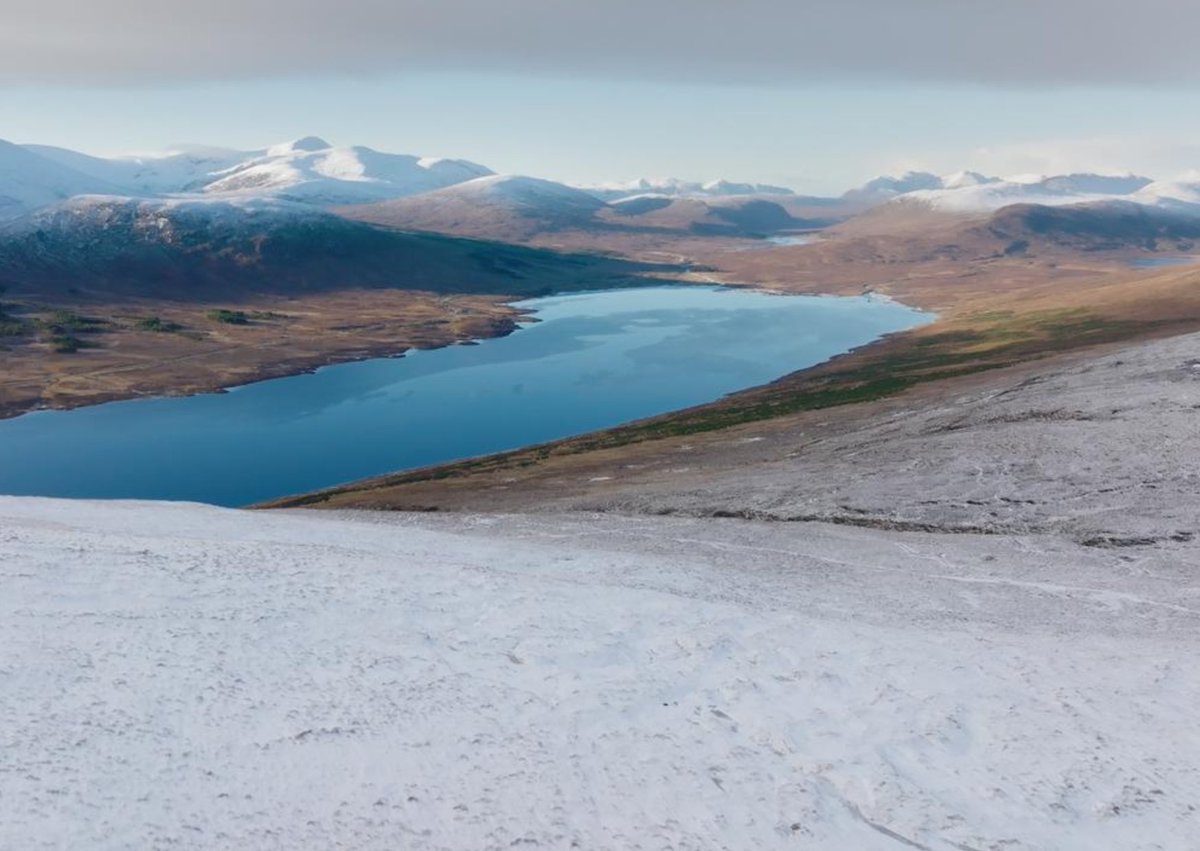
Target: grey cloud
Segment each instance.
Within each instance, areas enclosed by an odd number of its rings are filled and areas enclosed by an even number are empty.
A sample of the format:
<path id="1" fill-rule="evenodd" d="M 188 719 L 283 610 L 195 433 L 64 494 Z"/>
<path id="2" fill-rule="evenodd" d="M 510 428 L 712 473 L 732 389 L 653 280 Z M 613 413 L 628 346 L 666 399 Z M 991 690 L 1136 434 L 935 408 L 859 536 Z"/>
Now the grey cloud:
<path id="1" fill-rule="evenodd" d="M 1023 85 L 1088 83 L 1125 84 L 1192 82 L 1200 80 L 1200 63 L 1192 46 L 1200 20 L 1200 4 L 1179 0 L 801 0 L 355 0 L 155 0 L 0 0 L 0 82 L 167 82 L 311 73 L 457 69 L 602 77 L 790 84 L 849 80 L 954 81 Z"/>

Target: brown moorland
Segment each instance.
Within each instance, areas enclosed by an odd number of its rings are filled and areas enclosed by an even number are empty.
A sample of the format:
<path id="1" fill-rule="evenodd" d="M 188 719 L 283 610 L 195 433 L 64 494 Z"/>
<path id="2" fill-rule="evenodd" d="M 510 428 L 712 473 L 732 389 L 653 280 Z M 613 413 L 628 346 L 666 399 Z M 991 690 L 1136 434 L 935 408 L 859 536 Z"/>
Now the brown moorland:
<path id="1" fill-rule="evenodd" d="M 859 418 L 918 396 L 932 403 L 995 372 L 1031 362 L 1108 350 L 1118 344 L 1200 330 L 1200 267 L 1131 268 L 1132 260 L 1191 250 L 1190 236 L 1171 232 L 1149 243 L 1142 234 L 1123 241 L 1104 234 L 1039 232 L 1027 221 L 1028 211 L 1010 210 L 975 218 L 929 216 L 888 223 L 871 233 L 870 223 L 853 222 L 812 245 L 745 250 L 745 244 L 694 242 L 637 246 L 634 257 L 669 259 L 692 267 L 694 277 L 791 293 L 874 293 L 937 312 L 936 323 L 889 337 L 818 366 L 699 407 L 576 438 L 497 455 L 386 476 L 353 485 L 278 501 L 279 506 L 489 510 L 536 499 L 539 504 L 562 498 L 586 479 L 586 471 L 616 465 L 653 467 L 677 461 L 680 448 L 708 439 L 723 445 L 724 430 L 770 420 L 770 428 L 800 429 L 815 417 L 827 421 L 826 408 L 843 408 L 837 416 Z M 557 234 L 561 246 L 577 245 L 568 235 Z M 669 252 L 686 247 L 692 253 L 677 257 Z M 1023 240 L 1020 251 L 1005 250 Z"/>

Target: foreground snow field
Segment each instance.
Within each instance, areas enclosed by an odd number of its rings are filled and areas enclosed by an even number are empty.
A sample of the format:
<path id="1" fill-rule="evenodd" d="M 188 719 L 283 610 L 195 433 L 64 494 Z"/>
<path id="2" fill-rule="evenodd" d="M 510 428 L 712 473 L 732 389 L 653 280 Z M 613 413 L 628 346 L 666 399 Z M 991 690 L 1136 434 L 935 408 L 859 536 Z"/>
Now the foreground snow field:
<path id="1" fill-rule="evenodd" d="M 187 505 L 2 499 L 0 511 L 0 848 L 241 848 L 468 849 L 521 847 L 611 849 L 1190 849 L 1200 836 L 1199 613 L 1195 549 L 1188 543 L 1126 551 L 1089 549 L 1057 538 L 900 534 L 814 525 L 658 518 L 409 516 L 246 513 Z"/>

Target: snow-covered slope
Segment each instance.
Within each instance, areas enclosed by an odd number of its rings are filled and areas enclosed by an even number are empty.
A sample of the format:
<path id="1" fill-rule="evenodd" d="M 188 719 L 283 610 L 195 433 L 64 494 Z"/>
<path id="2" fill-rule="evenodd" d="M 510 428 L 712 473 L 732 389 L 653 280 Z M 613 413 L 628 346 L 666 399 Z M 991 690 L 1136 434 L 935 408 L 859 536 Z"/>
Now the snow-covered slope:
<path id="1" fill-rule="evenodd" d="M 552 211 L 592 211 L 605 207 L 603 202 L 587 193 L 560 183 L 527 176 L 511 175 L 494 175 L 479 178 L 458 184 L 429 195 L 422 200 L 428 202 L 456 199 L 472 203 L 494 204 L 521 208 Z"/>
<path id="2" fill-rule="evenodd" d="M 81 172 L 65 164 L 46 158 L 15 144 L 0 140 L 0 220 L 17 216 L 41 206 L 55 203 L 78 194 L 114 191 L 115 186 L 98 177 Z"/>
<path id="3" fill-rule="evenodd" d="M 137 156 L 101 158 L 58 147 L 25 144 L 25 149 L 103 181 L 116 190 L 127 194 L 153 196 L 198 190 L 214 179 L 213 175 L 261 153 L 215 148 L 195 147 Z"/>
<path id="4" fill-rule="evenodd" d="M 594 516 L 508 518 L 240 513 L 182 504 L 86 503 L 0 498 L 0 801 L 0 848 L 236 848 L 475 849 L 546 848 L 890 851 L 901 848 L 1029 851 L 1184 850 L 1194 846 L 1200 741 L 1193 731 L 1200 690 L 1197 615 L 1187 596 L 1184 565 L 1078 547 L 1053 538 L 882 533 L 845 527 Z"/>
<path id="5" fill-rule="evenodd" d="M 5 206 L 18 213 L 79 194 L 118 194 L 146 197 L 186 194 L 276 197 L 324 206 L 377 201 L 426 192 L 492 173 L 487 168 L 465 161 L 383 153 L 366 147 L 334 147 L 317 137 L 307 137 L 254 152 L 190 146 L 156 154 L 103 158 L 53 146 L 0 144 L 0 215 Z"/>
<path id="6" fill-rule="evenodd" d="M 1177 180 L 1155 181 L 1129 196 L 1129 200 L 1142 204 L 1161 208 L 1165 210 L 1192 215 L 1200 215 L 1200 181 L 1193 177 Z"/>
<path id="7" fill-rule="evenodd" d="M 366 203 L 418 194 L 491 174 L 488 168 L 462 160 L 431 159 L 414 156 L 383 153 L 366 147 L 334 147 L 315 136 L 269 148 L 263 155 L 250 158 L 214 175 L 203 187 L 203 192 L 218 194 L 267 194 L 324 205 Z"/>
<path id="8" fill-rule="evenodd" d="M 905 200 L 926 204 L 934 209 L 959 212 L 996 210 L 1012 204 L 1065 205 L 1127 199 L 1151 183 L 1150 179 L 1133 176 L 1113 176 L 1077 174 L 1048 177 L 1032 180 L 1000 180 L 910 192 L 899 197 Z"/>
<path id="9" fill-rule="evenodd" d="M 922 173 L 911 173 L 899 178 L 880 178 L 851 193 L 865 199 L 872 198 L 878 203 L 893 202 L 918 205 L 932 210 L 957 213 L 993 211 L 1012 204 L 1064 205 L 1124 200 L 1158 206 L 1160 200 L 1150 179 L 1134 175 L 1075 174 L 1048 176 L 1026 176 L 1004 179 L 989 177 L 973 172 L 960 172 L 943 177 Z"/>

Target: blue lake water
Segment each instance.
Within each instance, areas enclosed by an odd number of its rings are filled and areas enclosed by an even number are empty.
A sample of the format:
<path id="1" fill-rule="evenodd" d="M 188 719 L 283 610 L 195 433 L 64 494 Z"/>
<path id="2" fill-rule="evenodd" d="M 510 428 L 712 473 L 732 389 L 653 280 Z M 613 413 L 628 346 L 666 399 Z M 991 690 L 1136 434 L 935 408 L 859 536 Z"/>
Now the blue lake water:
<path id="1" fill-rule="evenodd" d="M 923 324 L 933 317 L 895 303 L 870 298 L 789 297 L 722 288 L 654 287 L 548 297 L 519 303 L 539 319 L 506 338 L 324 368 L 314 373 L 254 383 L 221 394 L 123 401 L 68 411 L 40 411 L 0 422 L 0 493 L 72 497 L 189 500 L 237 506 L 384 473 L 547 441 L 709 401 L 736 390 L 759 385 L 895 331 Z"/>
<path id="2" fill-rule="evenodd" d="M 795 235 L 777 235 L 767 237 L 765 241 L 769 244 L 779 246 L 796 246 L 812 244 L 817 241 L 819 237 L 809 234 L 797 234 Z"/>
<path id="3" fill-rule="evenodd" d="M 1193 256 L 1168 256 L 1166 257 L 1158 257 L 1138 258 L 1130 261 L 1130 266 L 1137 268 L 1153 268 L 1170 267 L 1191 265 L 1195 263 L 1200 262 L 1200 258 Z"/>

